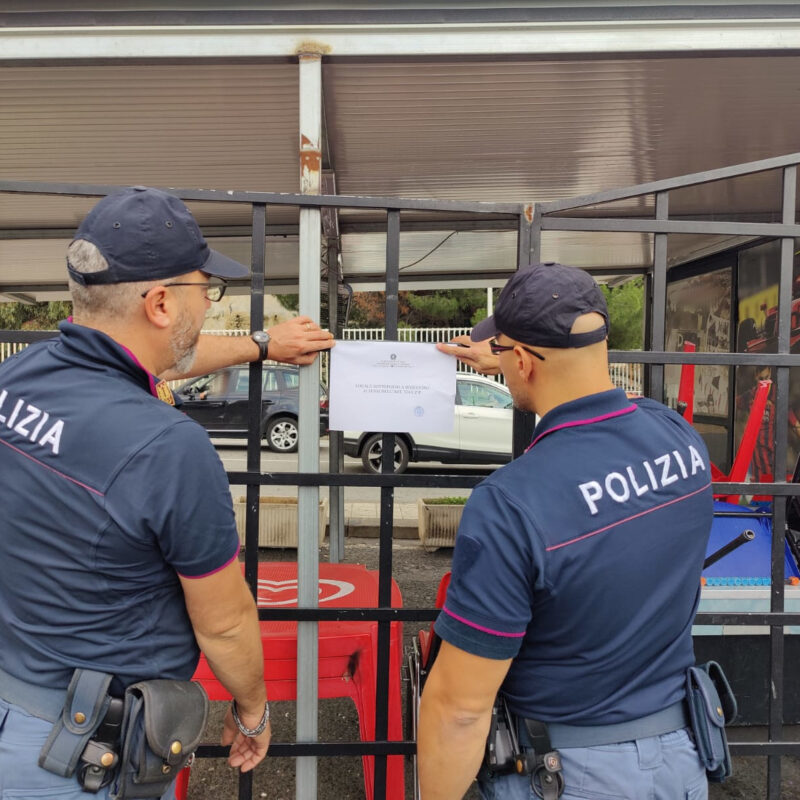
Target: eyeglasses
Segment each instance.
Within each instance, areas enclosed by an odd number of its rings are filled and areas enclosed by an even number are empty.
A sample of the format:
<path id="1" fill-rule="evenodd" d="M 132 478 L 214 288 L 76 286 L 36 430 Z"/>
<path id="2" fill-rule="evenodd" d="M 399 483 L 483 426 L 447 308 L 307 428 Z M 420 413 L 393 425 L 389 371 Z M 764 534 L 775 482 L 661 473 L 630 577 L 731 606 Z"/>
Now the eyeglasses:
<path id="1" fill-rule="evenodd" d="M 217 302 L 221 300 L 225 293 L 228 284 L 224 280 L 217 278 L 207 282 L 175 282 L 163 284 L 164 287 L 183 286 L 201 286 L 205 287 L 205 297 L 212 302 Z M 142 293 L 141 297 L 145 297 L 149 291 Z"/>
<path id="2" fill-rule="evenodd" d="M 544 356 L 537 352 L 523 345 L 511 345 L 507 346 L 498 344 L 495 339 L 491 339 L 489 344 L 492 355 L 498 355 L 503 352 L 514 350 L 514 348 L 518 346 L 530 353 L 542 361 L 546 360 Z"/>

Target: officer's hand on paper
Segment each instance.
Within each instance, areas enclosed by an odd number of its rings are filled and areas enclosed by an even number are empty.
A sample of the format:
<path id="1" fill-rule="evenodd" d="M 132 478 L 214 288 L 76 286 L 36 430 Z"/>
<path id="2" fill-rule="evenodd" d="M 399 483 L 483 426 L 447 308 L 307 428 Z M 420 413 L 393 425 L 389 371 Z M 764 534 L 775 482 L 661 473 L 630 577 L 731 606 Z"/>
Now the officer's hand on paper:
<path id="1" fill-rule="evenodd" d="M 435 346 L 442 352 L 455 357 L 481 374 L 490 375 L 500 374 L 500 369 L 498 357 L 492 354 L 489 345 L 489 339 L 473 343 L 468 334 L 455 337 L 448 343 L 439 343 Z"/>
<path id="2" fill-rule="evenodd" d="M 271 724 L 267 723 L 265 730 L 259 736 L 249 737 L 243 734 L 238 728 L 234 721 L 230 707 L 225 715 L 224 726 L 220 742 L 223 746 L 231 744 L 228 761 L 230 766 L 234 768 L 239 767 L 243 773 L 251 770 L 261 762 L 266 755 L 271 739 Z M 244 725 L 254 727 L 259 723 L 260 713 L 249 716 L 240 711 L 240 716 Z"/>
<path id="3" fill-rule="evenodd" d="M 334 337 L 330 331 L 322 329 L 307 316 L 299 316 L 266 329 L 270 336 L 270 340 L 268 348 L 268 358 L 282 362 L 301 365 L 312 364 L 319 351 L 329 349 L 334 346 Z"/>

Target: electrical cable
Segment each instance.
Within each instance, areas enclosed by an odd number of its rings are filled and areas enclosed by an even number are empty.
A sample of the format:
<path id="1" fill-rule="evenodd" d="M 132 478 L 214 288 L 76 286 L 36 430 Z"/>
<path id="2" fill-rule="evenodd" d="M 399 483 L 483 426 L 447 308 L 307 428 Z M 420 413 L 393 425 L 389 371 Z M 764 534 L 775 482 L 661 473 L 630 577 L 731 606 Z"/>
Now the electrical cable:
<path id="1" fill-rule="evenodd" d="M 399 267 L 399 271 L 403 270 L 416 265 L 428 257 L 434 252 L 438 249 L 447 241 L 453 236 L 457 234 L 459 231 L 453 231 L 427 253 L 420 258 L 415 261 L 403 266 Z"/>

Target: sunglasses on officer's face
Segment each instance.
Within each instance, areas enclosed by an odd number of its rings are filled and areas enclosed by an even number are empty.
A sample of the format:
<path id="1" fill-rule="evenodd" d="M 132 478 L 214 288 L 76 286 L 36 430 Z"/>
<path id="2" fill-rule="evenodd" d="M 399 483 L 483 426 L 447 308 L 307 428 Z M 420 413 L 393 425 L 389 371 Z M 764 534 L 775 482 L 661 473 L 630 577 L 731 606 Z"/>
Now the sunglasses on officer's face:
<path id="1" fill-rule="evenodd" d="M 499 355 L 500 353 L 513 350 L 517 346 L 530 353 L 542 361 L 546 360 L 544 356 L 528 347 L 524 345 L 510 345 L 508 346 L 497 343 L 496 339 L 490 339 L 489 346 L 492 354 Z"/>

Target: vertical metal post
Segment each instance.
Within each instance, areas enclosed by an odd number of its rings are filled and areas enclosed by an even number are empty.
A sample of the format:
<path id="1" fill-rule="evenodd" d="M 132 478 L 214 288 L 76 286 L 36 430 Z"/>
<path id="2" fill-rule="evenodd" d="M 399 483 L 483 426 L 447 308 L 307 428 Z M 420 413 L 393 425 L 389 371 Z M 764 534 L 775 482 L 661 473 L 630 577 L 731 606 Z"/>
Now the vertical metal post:
<path id="1" fill-rule="evenodd" d="M 665 325 L 666 303 L 667 241 L 667 234 L 654 234 L 653 282 L 651 326 L 651 350 L 664 352 L 666 340 Z M 664 400 L 664 364 L 652 364 L 649 368 L 650 377 L 649 384 L 649 396 L 660 402 Z M 660 221 L 668 219 L 669 205 L 669 199 L 668 192 L 658 192 L 656 196 L 656 209 L 655 218 Z"/>
<path id="2" fill-rule="evenodd" d="M 300 182 L 302 194 L 319 194 L 321 169 L 321 53 L 304 53 L 299 56 L 299 86 Z M 318 622 L 298 622 L 297 655 L 297 720 L 296 737 L 298 741 L 315 742 L 318 736 Z M 317 607 L 319 566 L 318 541 L 319 487 L 301 486 L 298 490 L 298 598 L 300 607 Z M 299 312 L 319 321 L 321 231 L 320 210 L 301 207 L 299 219 Z M 300 367 L 298 472 L 319 472 L 319 360 L 313 364 Z M 315 757 L 300 757 L 296 765 L 296 798 L 303 800 L 317 795 L 317 761 Z"/>
<path id="3" fill-rule="evenodd" d="M 385 341 L 396 341 L 398 337 L 399 261 L 400 215 L 398 211 L 388 210 L 387 216 L 385 313 Z M 392 547 L 394 496 L 394 487 L 381 487 L 378 606 L 391 607 L 393 549 Z M 388 735 L 389 661 L 391 622 L 381 620 L 378 625 L 376 688 L 375 740 L 385 740 Z M 374 797 L 378 800 L 383 800 L 386 796 L 387 756 L 375 756 L 374 775 Z M 381 473 L 392 473 L 394 469 L 394 455 L 395 433 L 383 433 Z"/>
<path id="4" fill-rule="evenodd" d="M 541 250 L 541 231 L 542 214 L 540 204 L 534 204 L 533 209 L 533 215 L 531 229 L 530 243 L 528 257 L 528 264 L 542 261 Z"/>
<path id="5" fill-rule="evenodd" d="M 264 309 L 264 292 L 266 263 L 265 254 L 266 208 L 265 204 L 254 204 L 252 208 L 250 331 L 263 329 Z M 249 363 L 247 465 L 248 473 L 261 473 L 261 392 L 263 365 L 261 361 Z M 245 547 L 245 577 L 252 593 L 256 597 L 257 587 L 259 514 L 263 512 L 260 507 L 260 484 L 247 484 L 246 489 Z M 253 772 L 239 774 L 238 793 L 239 800 L 252 800 Z"/>
<path id="6" fill-rule="evenodd" d="M 252 210 L 251 265 L 251 300 L 250 305 L 251 331 L 263 329 L 264 305 L 266 208 L 265 204 L 254 204 Z M 261 383 L 263 366 L 261 361 L 250 362 L 249 375 L 247 462 L 247 471 L 260 473 L 261 463 Z M 248 484 L 246 488 L 245 577 L 255 597 L 257 583 L 259 502 L 260 488 L 259 484 Z"/>
<path id="7" fill-rule="evenodd" d="M 649 272 L 645 275 L 644 286 L 644 318 L 643 322 L 644 328 L 643 340 L 645 348 L 653 349 L 652 328 L 653 300 L 653 273 Z M 648 397 L 653 397 L 650 384 L 651 371 L 649 366 L 644 365 L 643 372 L 643 394 Z"/>
<path id="8" fill-rule="evenodd" d="M 336 563 L 343 560 L 345 553 L 344 500 L 344 486 L 329 486 L 329 561 Z M 338 264 L 339 252 L 338 241 L 328 238 L 327 260 L 328 268 L 328 288 L 329 327 L 335 338 L 339 335 L 338 302 L 338 283 L 339 273 Z M 342 473 L 343 461 L 343 431 L 329 431 L 329 473 Z"/>
<path id="9" fill-rule="evenodd" d="M 785 646 L 783 625 L 771 625 L 770 630 L 770 650 L 769 741 L 777 741 L 783 739 L 784 673 Z M 778 354 L 789 354 L 791 347 L 791 319 L 794 243 L 793 237 L 781 238 L 778 312 Z M 790 368 L 783 366 L 777 368 L 776 383 L 775 431 L 773 475 L 775 483 L 784 483 L 786 479 Z M 773 519 L 771 557 L 771 594 L 770 609 L 774 612 L 784 612 L 784 553 L 786 504 L 783 497 L 773 498 Z M 782 224 L 795 224 L 797 166 L 784 168 L 783 177 Z M 781 789 L 781 757 L 769 755 L 767 767 L 767 797 L 779 797 Z"/>
<path id="10" fill-rule="evenodd" d="M 535 425 L 535 414 L 521 411 L 515 407 L 513 411 L 512 436 L 512 457 L 516 458 L 523 453 L 530 443 Z M 519 217 L 518 236 L 518 261 L 517 270 L 522 269 L 531 263 L 532 239 L 532 224 L 534 217 L 534 207 L 530 205 L 525 205 L 522 210 Z M 540 234 L 540 229 L 536 232 Z"/>
<path id="11" fill-rule="evenodd" d="M 533 204 L 525 204 L 522 208 L 519 218 L 518 237 L 518 269 L 530 263 L 531 242 L 533 215 Z"/>

